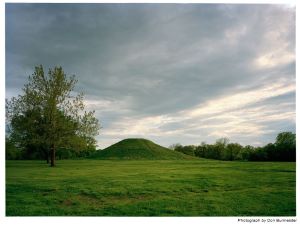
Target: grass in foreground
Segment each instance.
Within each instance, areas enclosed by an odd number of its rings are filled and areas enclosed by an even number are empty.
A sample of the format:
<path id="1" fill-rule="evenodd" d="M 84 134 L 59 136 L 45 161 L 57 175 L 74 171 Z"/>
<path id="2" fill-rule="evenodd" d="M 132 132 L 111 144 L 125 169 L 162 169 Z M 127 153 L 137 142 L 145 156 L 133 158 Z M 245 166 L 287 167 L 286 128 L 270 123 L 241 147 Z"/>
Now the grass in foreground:
<path id="1" fill-rule="evenodd" d="M 6 216 L 143 216 L 296 216 L 296 182 L 295 163 L 275 162 L 228 162 L 209 160 L 139 161 L 111 160 L 67 160 L 65 161 L 57 161 L 57 168 L 50 168 L 42 161 L 6 161 Z"/>

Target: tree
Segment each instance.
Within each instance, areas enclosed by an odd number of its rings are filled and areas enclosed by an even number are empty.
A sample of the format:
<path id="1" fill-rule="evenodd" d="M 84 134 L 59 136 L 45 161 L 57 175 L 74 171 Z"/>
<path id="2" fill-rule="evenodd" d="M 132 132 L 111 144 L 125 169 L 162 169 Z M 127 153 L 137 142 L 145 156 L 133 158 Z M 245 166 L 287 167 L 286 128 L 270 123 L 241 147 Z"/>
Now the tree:
<path id="1" fill-rule="evenodd" d="M 236 143 L 229 143 L 224 150 L 223 155 L 223 159 L 226 160 L 231 160 L 229 161 L 236 160 L 241 160 L 242 158 L 241 152 L 242 150 L 242 146 L 240 144 Z"/>
<path id="2" fill-rule="evenodd" d="M 6 155 L 6 159 L 8 160 L 13 159 L 11 160 L 21 159 L 22 157 L 22 151 L 16 147 L 14 142 L 8 137 L 6 135 L 5 140 Z"/>
<path id="3" fill-rule="evenodd" d="M 187 155 L 189 155 L 194 156 L 195 154 L 195 148 L 197 148 L 193 145 L 189 145 L 187 146 L 182 146 L 178 148 L 175 149 L 175 151 L 178 151 Z"/>
<path id="4" fill-rule="evenodd" d="M 205 157 L 203 158 L 207 157 L 207 144 L 204 142 L 202 142 L 201 145 L 197 146 L 196 147 L 194 152 L 195 156 L 200 157 Z"/>
<path id="5" fill-rule="evenodd" d="M 44 127 L 44 122 L 39 111 L 35 109 L 25 109 L 22 114 L 16 114 L 12 117 L 10 121 L 9 132 L 9 136 L 12 141 L 17 144 L 18 148 L 22 150 L 23 154 L 23 158 L 26 159 L 44 158 L 49 161 L 49 151 L 45 143 L 43 143 Z"/>
<path id="6" fill-rule="evenodd" d="M 181 152 L 183 148 L 183 147 L 180 143 L 176 143 L 178 144 L 174 144 L 173 146 L 169 146 L 174 148 L 174 152 L 175 151 Z"/>
<path id="7" fill-rule="evenodd" d="M 88 112 L 84 110 L 83 97 L 83 93 L 76 94 L 74 90 L 77 81 L 74 76 L 67 76 L 60 66 L 50 70 L 45 74 L 42 66 L 35 67 L 35 73 L 28 77 L 28 82 L 23 89 L 23 94 L 13 98 L 6 102 L 7 119 L 10 123 L 12 136 L 15 136 L 20 142 L 20 144 L 32 144 L 45 146 L 51 158 L 51 167 L 55 166 L 55 154 L 57 148 L 66 147 L 74 145 L 73 141 L 76 140 L 77 145 L 93 146 L 96 142 L 94 138 L 97 135 L 100 128 L 99 121 L 94 117 L 95 111 Z"/>
<path id="8" fill-rule="evenodd" d="M 229 139 L 227 138 L 219 138 L 218 140 L 217 138 L 215 145 L 213 147 L 213 158 L 216 159 L 222 159 L 224 153 L 227 146 L 229 142 Z"/>
<path id="9" fill-rule="evenodd" d="M 224 138 L 220 138 L 216 140 L 216 145 L 223 146 L 221 147 L 226 147 L 228 145 L 229 141 L 229 139 L 225 137 Z"/>
<path id="10" fill-rule="evenodd" d="M 251 153 L 252 155 L 253 153 L 255 150 L 255 148 L 254 147 L 250 145 L 245 145 L 247 146 L 243 147 L 241 154 L 242 160 L 246 160 L 246 161 L 250 160 Z"/>
<path id="11" fill-rule="evenodd" d="M 268 145 L 263 146 L 263 148 L 262 148 L 266 155 L 266 160 L 269 161 L 277 161 L 279 157 L 278 152 L 276 148 L 275 144 L 271 143 L 266 144 Z"/>
<path id="12" fill-rule="evenodd" d="M 277 160 L 282 161 L 296 161 L 296 134 L 295 134 L 291 132 L 282 132 L 277 135 L 275 144 L 278 157 Z"/>
<path id="13" fill-rule="evenodd" d="M 278 146 L 279 145 L 283 145 L 287 147 L 294 147 L 296 144 L 296 134 L 295 134 L 291 132 L 282 132 L 277 135 L 275 144 Z"/>

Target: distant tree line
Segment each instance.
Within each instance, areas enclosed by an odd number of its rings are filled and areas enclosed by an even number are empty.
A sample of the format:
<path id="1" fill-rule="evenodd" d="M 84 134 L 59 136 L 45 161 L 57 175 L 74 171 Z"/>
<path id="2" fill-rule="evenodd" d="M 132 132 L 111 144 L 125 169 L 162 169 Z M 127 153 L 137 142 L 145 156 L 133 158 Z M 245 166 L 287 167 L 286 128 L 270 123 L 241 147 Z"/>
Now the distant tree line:
<path id="1" fill-rule="evenodd" d="M 238 143 L 230 143 L 228 138 L 221 138 L 216 140 L 215 144 L 207 144 L 203 142 L 199 145 L 191 145 L 183 146 L 180 144 L 174 144 L 169 147 L 174 150 L 188 155 L 205 158 L 212 159 L 224 160 L 229 161 L 237 160 L 246 161 L 296 161 L 296 134 L 289 132 L 282 132 L 277 135 L 275 143 L 270 143 L 264 146 L 260 147 L 254 147 L 250 145 L 243 146 Z"/>

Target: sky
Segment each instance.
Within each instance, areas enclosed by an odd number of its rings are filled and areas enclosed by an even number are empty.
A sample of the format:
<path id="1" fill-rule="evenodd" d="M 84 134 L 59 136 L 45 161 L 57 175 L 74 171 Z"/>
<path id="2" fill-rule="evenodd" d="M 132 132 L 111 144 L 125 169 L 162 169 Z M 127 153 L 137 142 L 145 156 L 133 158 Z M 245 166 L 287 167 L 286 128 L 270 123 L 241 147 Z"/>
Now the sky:
<path id="1" fill-rule="evenodd" d="M 61 65 L 67 75 L 76 75 L 78 82 L 76 90 L 85 92 L 85 103 L 88 110 L 95 110 L 102 128 L 97 139 L 99 148 L 104 148 L 122 139 L 135 137 L 149 139 L 166 147 L 175 143 L 188 144 L 214 143 L 217 138 L 227 137 L 230 141 L 248 145 L 260 146 L 275 141 L 277 133 L 287 131 L 296 132 L 295 22 L 295 8 L 288 5 L 244 4 L 54 4 L 30 4 L 6 3 L 5 18 L 6 99 L 17 96 L 37 65 L 42 65 L 46 69 Z"/>

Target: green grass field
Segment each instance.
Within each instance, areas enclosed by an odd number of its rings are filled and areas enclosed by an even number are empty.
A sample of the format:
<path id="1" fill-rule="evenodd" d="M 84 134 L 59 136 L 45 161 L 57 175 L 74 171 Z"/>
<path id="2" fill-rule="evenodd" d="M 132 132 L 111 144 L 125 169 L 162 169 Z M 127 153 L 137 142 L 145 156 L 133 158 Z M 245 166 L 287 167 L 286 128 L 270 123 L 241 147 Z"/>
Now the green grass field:
<path id="1" fill-rule="evenodd" d="M 73 160 L 57 161 L 57 167 L 51 168 L 43 161 L 6 161 L 6 216 L 13 216 L 162 216 L 296 216 L 296 164 L 288 162 L 228 162 L 198 159 L 200 160 L 143 160 Z"/>

